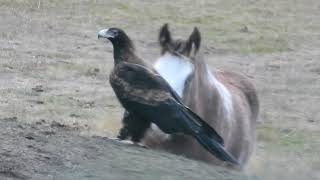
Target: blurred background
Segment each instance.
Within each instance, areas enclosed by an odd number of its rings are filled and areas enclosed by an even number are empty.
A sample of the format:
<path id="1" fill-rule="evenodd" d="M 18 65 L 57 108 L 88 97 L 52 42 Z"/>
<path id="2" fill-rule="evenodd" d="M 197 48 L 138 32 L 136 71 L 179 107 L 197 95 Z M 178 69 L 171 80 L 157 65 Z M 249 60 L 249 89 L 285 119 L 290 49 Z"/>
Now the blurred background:
<path id="1" fill-rule="evenodd" d="M 121 124 L 120 119 L 123 111 L 116 99 L 108 82 L 108 76 L 113 64 L 112 45 L 97 40 L 97 31 L 103 28 L 118 27 L 124 29 L 133 40 L 139 56 L 151 63 L 160 56 L 160 49 L 157 40 L 159 28 L 168 22 L 174 37 L 187 38 L 195 26 L 199 27 L 203 38 L 201 50 L 205 55 L 207 62 L 212 69 L 230 70 L 247 75 L 255 83 L 260 98 L 261 108 L 258 129 L 258 141 L 255 152 L 245 172 L 249 174 L 277 179 L 283 178 L 292 179 L 301 179 L 305 177 L 317 180 L 320 176 L 320 51 L 320 0 L 201 0 L 193 1 L 185 0 L 177 1 L 163 0 L 159 1 L 119 0 L 27 0 L 0 0 L 0 116 L 15 118 L 22 122 L 55 121 L 72 126 L 83 127 L 80 133 L 84 136 L 115 136 Z"/>

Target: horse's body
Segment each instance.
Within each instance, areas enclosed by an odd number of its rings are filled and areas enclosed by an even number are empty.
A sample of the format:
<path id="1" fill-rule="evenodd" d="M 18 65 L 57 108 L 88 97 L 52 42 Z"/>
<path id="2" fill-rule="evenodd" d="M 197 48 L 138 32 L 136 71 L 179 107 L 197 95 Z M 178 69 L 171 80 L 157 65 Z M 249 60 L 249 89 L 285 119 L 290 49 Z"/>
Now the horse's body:
<path id="1" fill-rule="evenodd" d="M 259 106 L 256 90 L 247 78 L 241 75 L 231 72 L 217 71 L 211 72 L 208 66 L 197 52 L 200 45 L 200 34 L 196 28 L 195 30 L 187 41 L 173 42 L 166 25 L 161 30 L 159 39 L 162 46 L 162 57 L 157 60 L 154 67 L 169 83 L 182 99 L 184 103 L 200 116 L 218 132 L 224 139 L 226 149 L 239 161 L 242 167 L 246 164 L 254 148 L 256 135 L 256 121 L 258 116 Z M 210 154 L 194 140 L 189 137 L 181 135 L 166 135 L 154 126 L 147 134 L 144 142 L 148 147 L 155 148 L 160 148 L 178 154 L 184 155 L 190 158 L 196 159 L 215 164 L 220 164 L 222 163 Z M 193 42 L 195 46 L 195 50 L 193 56 L 191 54 Z M 191 57 L 191 61 L 186 56 Z"/>

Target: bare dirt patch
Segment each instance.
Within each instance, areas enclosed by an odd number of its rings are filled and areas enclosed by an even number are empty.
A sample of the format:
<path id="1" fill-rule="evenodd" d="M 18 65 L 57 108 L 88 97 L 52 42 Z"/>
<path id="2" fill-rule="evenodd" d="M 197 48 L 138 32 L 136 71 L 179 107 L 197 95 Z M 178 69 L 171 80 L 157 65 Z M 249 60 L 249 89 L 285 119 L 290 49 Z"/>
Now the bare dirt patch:
<path id="1" fill-rule="evenodd" d="M 50 123 L 42 122 L 27 124 L 11 119 L 1 119 L 0 124 L 1 140 L 2 144 L 0 150 L 0 179 L 17 179 L 17 180 L 38 179 L 44 180 L 57 179 L 71 180 L 78 179 L 139 179 L 144 180 L 157 178 L 164 179 L 178 179 L 182 178 L 193 179 L 241 179 L 245 180 L 256 179 L 252 177 L 247 177 L 236 172 L 231 172 L 219 167 L 213 167 L 200 162 L 193 161 L 188 159 L 163 152 L 152 151 L 135 145 L 124 144 L 98 136 L 92 137 L 87 137 L 79 136 L 79 127 L 73 126 L 68 126 L 55 122 Z"/>

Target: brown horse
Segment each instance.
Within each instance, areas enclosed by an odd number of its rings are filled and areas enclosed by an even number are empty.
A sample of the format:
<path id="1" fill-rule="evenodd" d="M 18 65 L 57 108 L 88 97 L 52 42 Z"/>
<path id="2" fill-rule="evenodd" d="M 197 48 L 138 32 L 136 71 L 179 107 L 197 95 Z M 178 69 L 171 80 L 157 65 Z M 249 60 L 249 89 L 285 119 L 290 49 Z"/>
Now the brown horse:
<path id="1" fill-rule="evenodd" d="M 162 49 L 161 56 L 154 64 L 154 69 L 165 78 L 182 99 L 184 103 L 199 115 L 219 133 L 223 137 L 226 149 L 237 159 L 241 166 L 236 168 L 240 169 L 248 162 L 249 158 L 253 151 L 256 139 L 256 122 L 258 117 L 259 103 L 255 88 L 247 78 L 234 72 L 218 71 L 211 72 L 209 68 L 198 51 L 200 47 L 201 38 L 200 33 L 196 27 L 190 36 L 187 40 L 173 40 L 166 24 L 160 29 L 159 40 Z M 154 124 L 145 137 L 144 142 L 148 147 L 162 149 L 177 154 L 184 155 L 190 158 L 201 160 L 213 164 L 223 164 L 209 153 L 194 140 L 189 137 L 181 135 L 169 135 L 162 133 Z"/>

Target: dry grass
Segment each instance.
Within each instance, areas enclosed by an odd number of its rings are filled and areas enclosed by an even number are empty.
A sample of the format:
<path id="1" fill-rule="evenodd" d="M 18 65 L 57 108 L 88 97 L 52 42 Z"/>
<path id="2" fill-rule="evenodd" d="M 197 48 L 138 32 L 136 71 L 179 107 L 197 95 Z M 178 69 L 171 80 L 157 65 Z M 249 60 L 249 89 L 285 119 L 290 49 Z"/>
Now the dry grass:
<path id="1" fill-rule="evenodd" d="M 236 0 L 224 1 L 220 0 L 180 1 L 173 3 L 169 1 L 140 1 L 136 0 L 126 1 L 121 0 L 107 1 L 98 0 L 92 1 L 87 0 L 53 1 L 32 0 L 28 1 L 18 0 L 1 0 L 0 5 L 0 59 L 1 73 L 0 86 L 1 90 L 0 105 L 0 113 L 2 117 L 17 117 L 22 121 L 33 122 L 43 119 L 47 121 L 55 120 L 68 124 L 78 124 L 89 127 L 83 134 L 115 135 L 120 125 L 119 121 L 122 111 L 108 84 L 108 73 L 112 67 L 112 46 L 96 41 L 96 33 L 99 29 L 112 26 L 123 27 L 134 40 L 140 55 L 145 59 L 154 60 L 160 52 L 156 42 L 158 29 L 165 21 L 170 23 L 175 35 L 185 37 L 191 32 L 193 26 L 198 26 L 204 38 L 203 51 L 208 57 L 209 64 L 213 67 L 223 68 L 245 73 L 252 78 L 258 89 L 261 101 L 261 123 L 258 130 L 259 136 L 257 150 L 248 168 L 248 173 L 275 179 L 307 176 L 310 179 L 319 177 L 320 157 L 319 109 L 320 101 L 319 59 L 320 55 L 320 2 L 316 0 L 262 0 L 258 1 L 244 0 Z M 37 92 L 31 88 L 42 85 L 43 92 Z"/>

